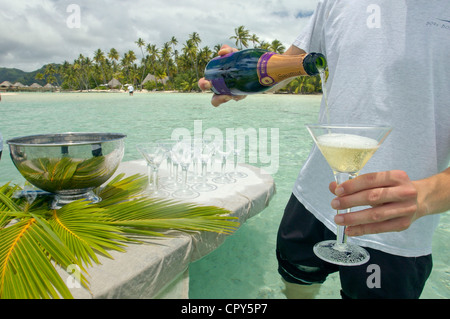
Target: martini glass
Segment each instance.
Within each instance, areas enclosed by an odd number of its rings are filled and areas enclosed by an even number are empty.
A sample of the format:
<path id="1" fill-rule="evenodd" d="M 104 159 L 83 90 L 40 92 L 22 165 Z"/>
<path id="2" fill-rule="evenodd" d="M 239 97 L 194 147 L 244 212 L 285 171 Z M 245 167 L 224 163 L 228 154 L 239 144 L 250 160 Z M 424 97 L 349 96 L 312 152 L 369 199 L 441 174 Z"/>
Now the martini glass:
<path id="1" fill-rule="evenodd" d="M 161 187 L 170 191 L 176 190 L 179 185 L 178 180 L 178 164 L 173 157 L 173 152 L 174 148 L 179 142 L 178 140 L 166 139 L 162 139 L 157 141 L 160 146 L 166 150 L 167 156 L 166 161 L 168 172 L 168 176 L 160 179 L 162 180 Z"/>
<path id="2" fill-rule="evenodd" d="M 183 199 L 190 199 L 198 197 L 200 194 L 190 189 L 190 188 L 187 184 L 187 174 L 189 167 L 192 162 L 193 152 L 193 148 L 192 143 L 183 141 L 178 143 L 174 151 L 174 155 L 182 170 L 182 184 L 180 188 L 171 194 L 173 197 Z"/>
<path id="3" fill-rule="evenodd" d="M 213 139 L 204 138 L 201 145 L 198 147 L 200 148 L 199 153 L 199 157 L 201 162 L 202 168 L 202 181 L 192 186 L 193 189 L 199 192 L 206 192 L 216 190 L 217 186 L 213 184 L 207 182 L 207 164 L 211 161 L 212 153 L 214 150 Z"/>
<path id="4" fill-rule="evenodd" d="M 331 168 L 338 185 L 357 176 L 363 167 L 376 151 L 388 135 L 393 128 L 386 126 L 365 126 L 343 125 L 327 125 L 314 124 L 306 126 L 314 141 Z M 347 237 L 345 234 L 345 226 L 337 225 L 337 239 L 320 242 L 314 246 L 314 253 L 321 259 L 334 264 L 346 266 L 359 265 L 366 263 L 370 257 L 368 252 L 358 245 L 347 243 Z M 352 210 L 346 209 L 347 213 Z M 337 211 L 338 214 L 342 212 Z"/>
<path id="5" fill-rule="evenodd" d="M 241 179 L 242 178 L 246 178 L 248 175 L 238 169 L 239 159 L 240 161 L 240 156 L 239 156 L 244 149 L 244 145 L 240 142 L 245 142 L 245 138 L 241 138 L 237 137 L 237 138 L 231 141 L 231 143 L 233 147 L 232 153 L 234 157 L 233 160 L 234 169 L 233 172 L 228 173 L 228 176 L 232 178 L 237 178 Z"/>
<path id="6" fill-rule="evenodd" d="M 231 153 L 232 153 L 234 148 L 233 147 L 234 145 L 233 140 L 225 140 L 223 144 L 223 148 L 220 148 L 220 145 L 216 150 L 219 155 L 220 155 L 221 161 L 221 172 L 220 176 L 212 179 L 213 182 L 219 184 L 228 184 L 235 183 L 236 179 L 227 176 L 225 172 L 227 161 L 227 159 Z"/>
<path id="7" fill-rule="evenodd" d="M 147 162 L 149 169 L 149 182 L 152 171 L 153 178 L 152 189 L 150 190 L 150 194 L 156 197 L 166 197 L 170 195 L 170 194 L 160 189 L 159 184 L 159 168 L 162 162 L 166 159 L 167 155 L 167 150 L 158 143 L 152 142 L 145 143 L 137 145 L 137 148 L 141 153 Z"/>

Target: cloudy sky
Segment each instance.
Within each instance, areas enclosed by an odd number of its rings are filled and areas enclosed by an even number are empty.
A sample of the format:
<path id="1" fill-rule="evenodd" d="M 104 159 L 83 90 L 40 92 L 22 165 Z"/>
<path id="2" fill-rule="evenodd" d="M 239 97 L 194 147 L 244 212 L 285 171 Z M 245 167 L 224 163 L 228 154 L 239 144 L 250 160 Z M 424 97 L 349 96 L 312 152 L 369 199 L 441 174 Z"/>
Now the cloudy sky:
<path id="1" fill-rule="evenodd" d="M 134 50 L 138 58 L 142 56 L 135 42 L 140 37 L 147 43 L 155 44 L 160 47 L 174 36 L 178 42 L 179 51 L 191 33 L 197 32 L 202 40 L 200 47 L 207 46 L 212 48 L 217 44 L 234 44 L 230 38 L 234 33 L 234 29 L 241 25 L 268 43 L 278 38 L 287 48 L 306 23 L 316 6 L 318 0 L 135 0 L 131 1 L 119 0 L 0 0 L 0 67 L 13 67 L 27 71 L 33 71 L 48 63 L 61 63 L 66 60 L 72 62 L 80 53 L 92 58 L 95 50 L 100 49 L 107 53 L 113 46 L 121 55 L 129 50 Z"/>

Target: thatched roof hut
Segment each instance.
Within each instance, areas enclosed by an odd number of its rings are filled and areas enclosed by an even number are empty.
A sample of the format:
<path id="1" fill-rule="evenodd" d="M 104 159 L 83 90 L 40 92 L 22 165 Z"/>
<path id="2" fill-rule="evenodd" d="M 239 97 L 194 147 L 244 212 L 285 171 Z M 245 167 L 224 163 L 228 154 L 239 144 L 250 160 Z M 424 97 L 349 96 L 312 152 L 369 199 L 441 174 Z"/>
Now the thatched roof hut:
<path id="1" fill-rule="evenodd" d="M 145 78 L 142 83 L 143 84 L 144 84 L 150 81 L 154 82 L 156 81 L 156 77 L 153 75 L 149 73 Z"/>
<path id="2" fill-rule="evenodd" d="M 164 86 L 169 79 L 167 76 L 162 79 L 158 80 L 155 76 L 149 73 L 145 78 L 142 83 L 142 85 L 150 81 L 154 82 L 158 82 L 164 84 Z"/>
<path id="3" fill-rule="evenodd" d="M 32 83 L 34 84 L 30 85 L 30 88 L 42 88 L 42 86 L 41 85 L 37 83 Z"/>
<path id="4" fill-rule="evenodd" d="M 17 82 L 12 85 L 12 86 L 16 88 L 23 88 L 26 86 L 20 82 Z"/>
<path id="5" fill-rule="evenodd" d="M 1 83 L 0 86 L 0 87 L 4 88 L 8 88 L 12 86 L 12 85 L 9 81 L 5 81 Z"/>
<path id="6" fill-rule="evenodd" d="M 109 82 L 108 81 L 108 86 L 111 88 L 117 88 L 122 86 L 121 82 L 114 78 Z"/>

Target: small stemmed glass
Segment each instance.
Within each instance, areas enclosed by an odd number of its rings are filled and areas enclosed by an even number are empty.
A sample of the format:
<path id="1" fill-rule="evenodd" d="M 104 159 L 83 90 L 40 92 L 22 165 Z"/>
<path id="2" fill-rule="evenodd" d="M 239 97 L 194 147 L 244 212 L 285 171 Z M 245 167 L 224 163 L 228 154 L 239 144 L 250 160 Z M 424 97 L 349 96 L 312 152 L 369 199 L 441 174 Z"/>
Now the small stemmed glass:
<path id="1" fill-rule="evenodd" d="M 237 181 L 235 179 L 228 176 L 227 176 L 225 172 L 227 161 L 228 156 L 233 152 L 234 146 L 234 141 L 232 140 L 225 140 L 221 148 L 219 145 L 216 150 L 221 159 L 221 172 L 220 176 L 212 179 L 213 182 L 220 184 L 229 184 L 234 183 Z"/>
<path id="2" fill-rule="evenodd" d="M 162 139 L 157 141 L 158 144 L 165 149 L 167 153 L 166 162 L 167 167 L 168 171 L 168 176 L 161 178 L 162 181 L 161 186 L 165 189 L 171 191 L 175 190 L 179 186 L 178 177 L 178 164 L 175 159 L 173 155 L 173 151 L 174 147 L 179 141 L 170 139 Z"/>
<path id="3" fill-rule="evenodd" d="M 233 172 L 228 172 L 228 176 L 232 178 L 245 178 L 249 175 L 239 170 L 238 171 L 239 156 L 242 150 L 243 150 L 243 146 L 241 145 L 239 137 L 231 141 L 230 142 L 231 145 L 233 145 L 232 154 L 233 152 L 233 161 L 234 167 Z"/>
<path id="4" fill-rule="evenodd" d="M 159 184 L 159 168 L 162 162 L 166 159 L 167 155 L 167 151 L 160 144 L 156 142 L 150 142 L 137 145 L 137 148 L 142 155 L 146 159 L 149 170 L 149 187 L 148 191 L 152 196 L 161 197 L 166 197 L 170 195 L 169 193 L 164 191 L 160 189 Z M 150 183 L 151 177 L 152 175 L 152 183 Z"/>
<path id="5" fill-rule="evenodd" d="M 204 180 L 203 179 L 201 172 L 201 157 L 203 142 L 203 140 L 199 138 L 195 138 L 192 145 L 193 149 L 192 160 L 192 169 L 188 177 L 188 183 L 191 184 L 195 184 L 200 183 Z"/>
<path id="6" fill-rule="evenodd" d="M 181 187 L 171 194 L 173 197 L 183 199 L 190 199 L 198 197 L 199 193 L 192 190 L 190 188 L 187 184 L 187 174 L 189 167 L 192 162 L 193 154 L 193 146 L 191 142 L 181 141 L 175 145 L 173 150 L 173 154 L 178 162 L 182 169 L 182 182 Z"/>
<path id="7" fill-rule="evenodd" d="M 367 162 L 377 150 L 392 130 L 390 126 L 329 125 L 311 124 L 306 126 L 314 141 L 331 168 L 338 185 L 348 180 L 356 177 Z M 337 225 L 337 240 L 328 240 L 317 243 L 313 248 L 314 253 L 321 259 L 331 263 L 346 266 L 360 265 L 366 263 L 370 257 L 368 252 L 360 246 L 353 244 L 347 242 L 347 237 L 345 234 L 345 226 Z M 352 209 L 347 209 L 348 214 Z M 342 213 L 337 210 L 337 214 Z"/>
<path id="8" fill-rule="evenodd" d="M 199 147 L 199 157 L 201 162 L 202 170 L 202 182 L 192 186 L 193 189 L 200 192 L 206 192 L 216 190 L 217 186 L 213 184 L 207 183 L 207 164 L 211 161 L 212 155 L 214 149 L 213 140 L 204 138 L 201 145 Z"/>

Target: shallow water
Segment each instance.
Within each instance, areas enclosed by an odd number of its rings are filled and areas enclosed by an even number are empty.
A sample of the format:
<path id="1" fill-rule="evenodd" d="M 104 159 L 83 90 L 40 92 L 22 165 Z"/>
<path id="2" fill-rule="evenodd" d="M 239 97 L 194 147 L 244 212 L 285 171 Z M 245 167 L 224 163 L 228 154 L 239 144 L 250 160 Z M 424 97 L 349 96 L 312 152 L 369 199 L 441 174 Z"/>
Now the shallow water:
<path id="1" fill-rule="evenodd" d="M 268 132 L 268 143 L 275 141 L 270 129 L 279 129 L 279 161 L 272 156 L 271 162 L 278 170 L 273 174 L 277 187 L 277 193 L 267 209 L 257 216 L 249 220 L 218 249 L 190 266 L 190 298 L 283 298 L 282 287 L 277 271 L 277 265 L 274 252 L 278 225 L 285 205 L 290 195 L 294 180 L 312 145 L 312 141 L 303 124 L 316 121 L 321 96 L 267 95 L 254 95 L 238 103 L 230 102 L 218 108 L 211 107 L 209 94 L 186 94 L 168 93 L 136 94 L 132 97 L 122 93 L 24 93 L 16 95 L 2 95 L 0 119 L 0 130 L 5 140 L 19 136 L 45 133 L 68 132 L 115 132 L 127 134 L 124 161 L 141 158 L 134 145 L 150 139 L 169 138 L 177 129 L 194 133 L 196 129 L 206 130 L 215 127 L 225 134 L 227 128 L 256 129 L 257 133 Z M 421 298 L 450 298 L 449 242 L 450 218 L 448 212 L 442 218 L 434 239 L 434 266 L 432 274 Z M 21 184 L 24 180 L 11 163 L 6 145 L 0 165 L 0 184 L 12 181 Z M 339 298 L 339 277 L 332 274 L 322 288 L 318 298 Z M 260 161 L 253 164 L 265 167 L 271 164 L 258 157 Z"/>

